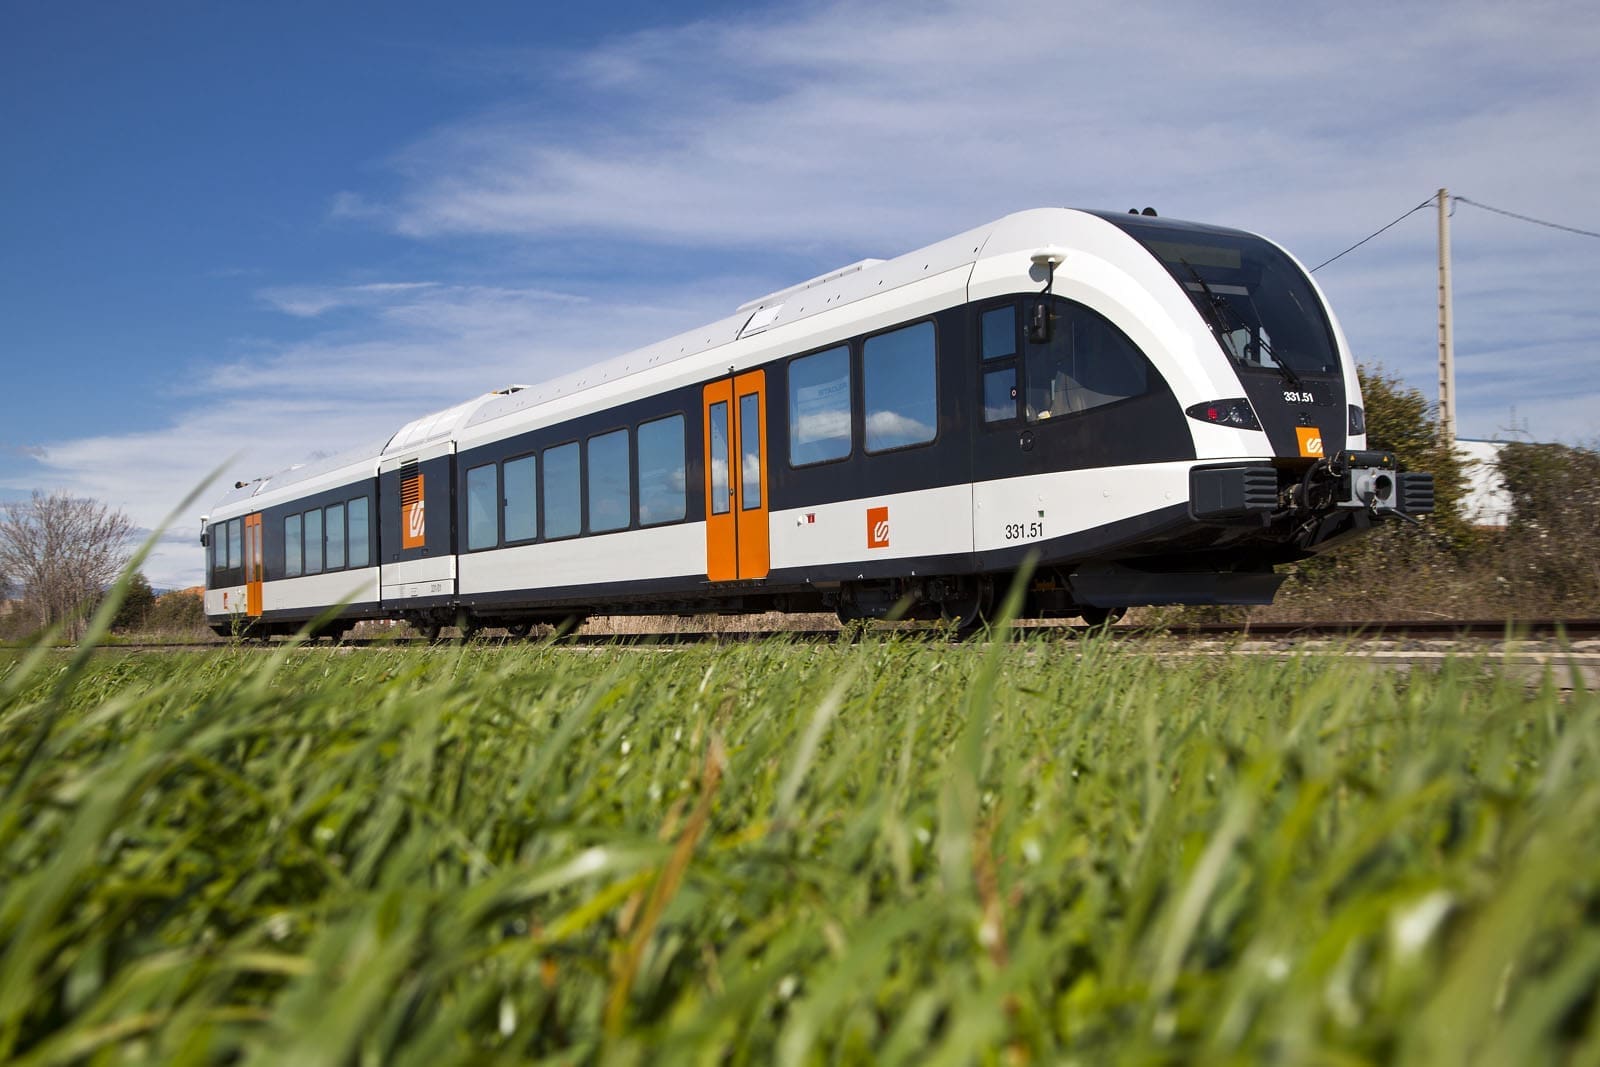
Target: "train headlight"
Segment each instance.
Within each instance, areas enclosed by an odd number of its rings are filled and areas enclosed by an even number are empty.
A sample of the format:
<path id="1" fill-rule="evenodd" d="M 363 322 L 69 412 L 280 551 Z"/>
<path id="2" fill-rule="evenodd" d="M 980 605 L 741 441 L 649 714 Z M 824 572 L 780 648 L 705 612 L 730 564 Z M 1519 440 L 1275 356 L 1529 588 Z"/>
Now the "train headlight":
<path id="1" fill-rule="evenodd" d="M 1239 429 L 1258 430 L 1262 427 L 1248 400 L 1242 397 L 1208 401 L 1190 406 L 1185 413 L 1190 417 L 1202 422 Z"/>

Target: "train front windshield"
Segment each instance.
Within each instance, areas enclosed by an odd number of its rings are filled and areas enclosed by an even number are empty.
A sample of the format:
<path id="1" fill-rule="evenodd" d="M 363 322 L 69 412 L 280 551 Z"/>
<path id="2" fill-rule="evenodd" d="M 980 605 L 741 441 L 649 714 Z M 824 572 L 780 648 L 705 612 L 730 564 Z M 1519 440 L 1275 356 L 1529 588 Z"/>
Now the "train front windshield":
<path id="1" fill-rule="evenodd" d="M 1340 369 L 1331 326 L 1305 273 L 1280 249 L 1253 235 L 1138 216 L 1107 214 L 1100 216 L 1122 229 L 1154 255 L 1185 290 L 1224 351 L 1242 369 L 1276 373 L 1290 379 L 1338 377 Z"/>

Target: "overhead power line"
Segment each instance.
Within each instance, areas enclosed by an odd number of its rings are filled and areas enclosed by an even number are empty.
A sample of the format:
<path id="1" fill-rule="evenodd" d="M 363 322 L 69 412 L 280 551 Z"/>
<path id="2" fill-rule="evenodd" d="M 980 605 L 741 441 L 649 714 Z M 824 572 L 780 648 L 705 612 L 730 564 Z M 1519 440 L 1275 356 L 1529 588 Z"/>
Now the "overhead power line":
<path id="1" fill-rule="evenodd" d="M 1437 198 L 1432 196 L 1384 226 L 1315 267 L 1311 269 L 1312 274 L 1373 239 L 1411 215 L 1434 203 Z"/>
<path id="2" fill-rule="evenodd" d="M 1465 203 L 1498 214 L 1522 221 L 1572 233 L 1596 238 L 1600 238 L 1600 232 L 1593 231 L 1540 219 L 1495 207 L 1460 196 L 1453 196 L 1453 200 L 1459 203 Z"/>

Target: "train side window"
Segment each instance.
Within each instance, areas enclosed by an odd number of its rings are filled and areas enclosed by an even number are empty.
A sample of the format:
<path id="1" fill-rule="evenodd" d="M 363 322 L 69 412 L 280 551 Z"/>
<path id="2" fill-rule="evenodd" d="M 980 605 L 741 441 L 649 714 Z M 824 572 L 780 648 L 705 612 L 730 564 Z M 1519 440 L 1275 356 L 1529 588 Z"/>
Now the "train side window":
<path id="1" fill-rule="evenodd" d="M 981 319 L 981 355 L 984 361 L 1016 355 L 1016 314 L 1014 305 L 1007 305 L 984 312 Z"/>
<path id="2" fill-rule="evenodd" d="M 574 536 L 581 532 L 581 491 L 578 444 L 574 442 L 548 449 L 543 453 L 542 476 L 544 522 L 544 536 L 548 539 Z"/>
<path id="3" fill-rule="evenodd" d="M 467 549 L 471 551 L 495 547 L 498 542 L 498 520 L 499 500 L 497 466 L 491 463 L 469 469 L 466 476 L 467 514 Z"/>
<path id="4" fill-rule="evenodd" d="M 588 438 L 587 466 L 589 519 L 589 530 L 594 533 L 625 529 L 631 524 L 631 466 L 629 452 L 629 431 L 625 428 Z"/>
<path id="5" fill-rule="evenodd" d="M 345 507 L 343 503 L 329 505 L 325 508 L 326 552 L 325 567 L 329 570 L 343 569 L 345 565 L 346 546 Z"/>
<path id="6" fill-rule="evenodd" d="M 228 522 L 227 530 L 228 552 L 228 565 L 229 571 L 243 566 L 242 535 L 242 519 L 233 519 Z"/>
<path id="7" fill-rule="evenodd" d="M 1004 422 L 1018 418 L 1019 403 L 1017 323 L 1016 304 L 1008 304 L 985 311 L 980 315 L 979 346 L 981 365 L 983 418 L 986 423 Z"/>
<path id="8" fill-rule="evenodd" d="M 821 352 L 791 360 L 788 369 L 788 388 L 790 437 L 789 460 L 793 467 L 847 458 L 853 449 L 849 347 L 841 345 Z"/>
<path id="9" fill-rule="evenodd" d="M 213 574 L 219 574 L 227 569 L 227 553 L 225 531 L 225 524 L 214 524 L 209 530 L 209 537 Z"/>
<path id="10" fill-rule="evenodd" d="M 301 575 L 303 570 L 302 519 L 298 513 L 284 517 L 285 569 L 285 577 L 296 577 Z"/>
<path id="11" fill-rule="evenodd" d="M 937 378 L 934 324 L 924 322 L 866 339 L 863 348 L 863 369 L 865 412 L 865 448 L 870 454 L 932 442 L 937 432 Z"/>
<path id="12" fill-rule="evenodd" d="M 322 514 L 321 509 L 314 509 L 304 513 L 305 553 L 305 564 L 304 571 L 307 575 L 320 573 L 323 569 L 323 537 Z"/>
<path id="13" fill-rule="evenodd" d="M 348 565 L 352 568 L 363 568 L 370 564 L 369 502 L 367 497 L 360 497 L 349 501 L 347 510 L 348 532 Z"/>
<path id="14" fill-rule="evenodd" d="M 1025 413 L 1030 422 L 1079 413 L 1146 393 L 1149 387 L 1149 365 L 1141 351 L 1106 318 L 1087 308 L 1057 299 L 1053 304 L 1054 326 L 1050 342 L 1028 344 L 1025 359 Z"/>
<path id="15" fill-rule="evenodd" d="M 507 543 L 533 540 L 537 535 L 537 456 L 530 455 L 506 462 L 503 466 L 504 538 Z"/>
<path id="16" fill-rule="evenodd" d="M 680 414 L 641 424 L 637 431 L 637 444 L 639 472 L 639 521 L 642 526 L 682 520 L 686 515 L 686 471 L 685 418 Z"/>

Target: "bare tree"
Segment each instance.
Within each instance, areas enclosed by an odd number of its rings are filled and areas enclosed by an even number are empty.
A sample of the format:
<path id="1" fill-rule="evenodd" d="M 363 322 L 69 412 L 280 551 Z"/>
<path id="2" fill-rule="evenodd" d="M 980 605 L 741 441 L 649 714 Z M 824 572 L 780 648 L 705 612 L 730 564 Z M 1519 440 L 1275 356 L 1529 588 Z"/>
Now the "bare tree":
<path id="1" fill-rule="evenodd" d="M 42 627 L 64 622 L 74 639 L 80 635 L 89 610 L 129 558 L 128 547 L 136 531 L 127 515 L 96 501 L 72 497 L 64 492 L 45 493 L 35 490 L 29 500 L 9 502 L 0 507 L 0 575 L 6 575 L 20 588 L 23 601 L 34 611 Z"/>

